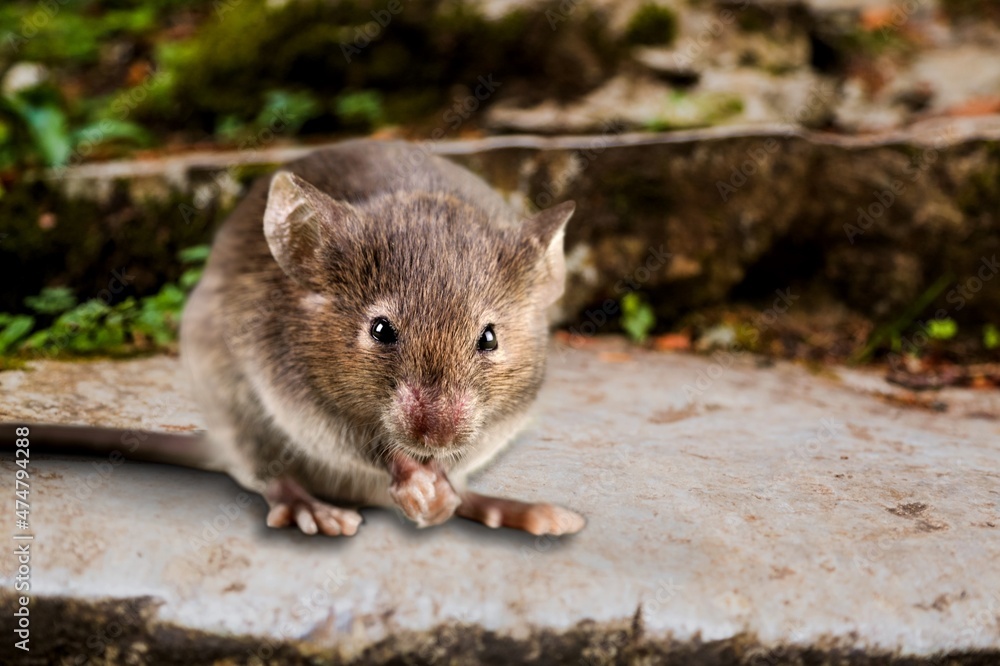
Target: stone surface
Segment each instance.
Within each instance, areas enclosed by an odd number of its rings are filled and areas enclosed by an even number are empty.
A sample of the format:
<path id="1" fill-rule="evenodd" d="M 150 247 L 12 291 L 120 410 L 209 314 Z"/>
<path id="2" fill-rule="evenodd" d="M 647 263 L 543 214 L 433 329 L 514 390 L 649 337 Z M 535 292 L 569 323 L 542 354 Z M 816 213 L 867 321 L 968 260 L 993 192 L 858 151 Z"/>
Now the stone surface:
<path id="1" fill-rule="evenodd" d="M 32 656 L 38 660 L 103 654 L 113 663 L 156 657 L 174 661 L 271 656 L 276 663 L 368 663 L 472 663 L 478 650 L 484 663 L 666 663 L 800 663 L 891 663 L 942 663 L 931 656 L 950 652 L 956 663 L 997 664 L 1000 651 L 1000 395 L 957 389 L 917 398 L 888 386 L 874 373 L 839 369 L 816 375 L 786 363 L 764 368 L 749 355 L 720 352 L 710 357 L 653 353 L 606 341 L 577 348 L 556 345 L 537 421 L 497 462 L 472 482 L 477 490 L 565 503 L 587 515 L 590 524 L 575 538 L 555 541 L 458 521 L 420 532 L 384 510 L 368 509 L 357 537 L 338 540 L 265 529 L 263 501 L 244 499 L 236 485 L 219 475 L 130 462 L 101 471 L 99 461 L 32 456 L 33 595 L 36 599 Z M 0 421 L 18 418 L 184 430 L 200 424 L 195 407 L 183 398 L 176 359 L 161 357 L 127 362 L 37 363 L 29 371 L 0 373 Z M 2 576 L 6 616 L 15 556 L 4 548 Z M 11 534 L 13 514 L 4 512 L 2 525 Z M 4 475 L 11 478 L 13 465 L 5 453 Z M 6 638 L 0 655 L 13 656 Z"/>

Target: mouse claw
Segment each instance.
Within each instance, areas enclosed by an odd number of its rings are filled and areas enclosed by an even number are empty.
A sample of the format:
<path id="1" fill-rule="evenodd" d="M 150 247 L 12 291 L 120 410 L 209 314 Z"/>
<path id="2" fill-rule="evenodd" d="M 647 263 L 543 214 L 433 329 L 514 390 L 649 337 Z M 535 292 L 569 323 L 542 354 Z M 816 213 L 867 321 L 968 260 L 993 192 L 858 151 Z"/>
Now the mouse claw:
<path id="1" fill-rule="evenodd" d="M 534 504 L 525 519 L 525 531 L 535 535 L 552 535 L 557 536 L 577 533 L 585 527 L 586 521 L 581 515 L 568 509 L 550 504 Z"/>
<path id="2" fill-rule="evenodd" d="M 299 528 L 303 533 L 312 535 L 318 533 L 318 527 L 316 521 L 313 516 L 311 507 L 302 504 L 295 506 L 295 521 Z"/>
<path id="3" fill-rule="evenodd" d="M 295 482 L 288 479 L 282 479 L 271 483 L 266 496 L 271 507 L 266 520 L 268 527 L 277 528 L 296 526 L 303 533 L 309 535 L 320 533 L 329 536 L 350 536 L 355 535 L 363 519 L 357 511 L 338 508 L 316 499 Z"/>

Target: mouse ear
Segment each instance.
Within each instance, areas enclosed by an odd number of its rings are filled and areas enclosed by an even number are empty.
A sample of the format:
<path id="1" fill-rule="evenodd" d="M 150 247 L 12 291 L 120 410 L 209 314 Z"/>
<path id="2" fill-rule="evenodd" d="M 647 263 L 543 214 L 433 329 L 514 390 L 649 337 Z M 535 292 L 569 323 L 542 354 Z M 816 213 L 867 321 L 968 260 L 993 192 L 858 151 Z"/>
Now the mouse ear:
<path id="1" fill-rule="evenodd" d="M 284 272 L 303 286 L 310 288 L 313 277 L 316 273 L 317 252 L 324 238 L 334 231 L 358 220 L 357 210 L 349 204 L 333 199 L 297 175 L 286 171 L 279 171 L 271 180 L 263 222 L 265 235 L 272 255 Z"/>
<path id="2" fill-rule="evenodd" d="M 542 297 L 547 305 L 555 302 L 563 293 L 565 286 L 565 274 L 564 239 L 566 225 L 575 210 L 575 202 L 567 201 L 542 211 L 526 223 L 527 231 L 538 241 L 543 249 L 541 260 L 543 272 Z"/>

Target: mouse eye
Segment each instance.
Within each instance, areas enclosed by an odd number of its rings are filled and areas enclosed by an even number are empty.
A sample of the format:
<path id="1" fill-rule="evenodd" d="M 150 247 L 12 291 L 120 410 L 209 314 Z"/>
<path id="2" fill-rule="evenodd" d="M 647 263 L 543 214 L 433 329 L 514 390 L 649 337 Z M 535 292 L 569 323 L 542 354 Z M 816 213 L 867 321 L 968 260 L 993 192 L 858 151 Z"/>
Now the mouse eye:
<path id="1" fill-rule="evenodd" d="M 393 344 L 397 342 L 397 334 L 391 323 L 386 318 L 378 317 L 372 323 L 370 331 L 371 336 L 378 342 L 382 344 Z"/>
<path id="2" fill-rule="evenodd" d="M 478 351 L 492 351 L 497 349 L 498 345 L 498 341 L 492 324 L 488 324 L 483 331 L 478 342 Z"/>

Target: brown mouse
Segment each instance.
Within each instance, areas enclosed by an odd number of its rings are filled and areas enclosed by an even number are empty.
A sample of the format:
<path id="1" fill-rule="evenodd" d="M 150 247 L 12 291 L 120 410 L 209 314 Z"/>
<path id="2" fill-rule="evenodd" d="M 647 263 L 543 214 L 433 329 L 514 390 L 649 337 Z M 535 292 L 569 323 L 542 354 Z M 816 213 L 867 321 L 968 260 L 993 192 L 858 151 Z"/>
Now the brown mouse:
<path id="1" fill-rule="evenodd" d="M 176 438 L 152 437 L 146 457 L 224 470 L 246 488 L 263 494 L 270 507 L 266 522 L 273 527 L 296 525 L 305 534 L 354 535 L 362 519 L 357 511 L 327 503 L 328 497 L 353 505 L 396 506 L 419 526 L 436 525 L 456 515 L 494 527 L 505 526 L 538 534 L 577 533 L 586 523 L 581 516 L 562 507 L 482 496 L 464 488 L 467 476 L 488 461 L 521 430 L 543 379 L 548 341 L 546 310 L 564 291 L 563 230 L 575 207 L 570 201 L 526 218 L 512 210 L 496 192 L 470 172 L 409 143 L 355 140 L 320 150 L 257 182 L 219 229 L 203 276 L 186 306 L 181 327 L 181 358 L 208 426 L 205 448 L 182 447 L 183 461 L 155 448 Z"/>

